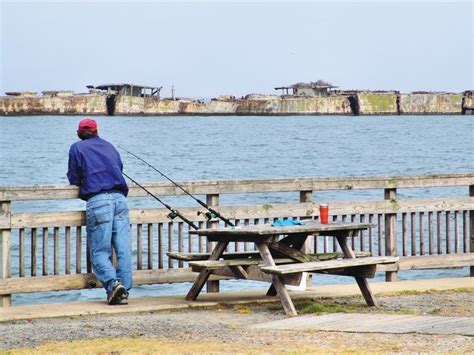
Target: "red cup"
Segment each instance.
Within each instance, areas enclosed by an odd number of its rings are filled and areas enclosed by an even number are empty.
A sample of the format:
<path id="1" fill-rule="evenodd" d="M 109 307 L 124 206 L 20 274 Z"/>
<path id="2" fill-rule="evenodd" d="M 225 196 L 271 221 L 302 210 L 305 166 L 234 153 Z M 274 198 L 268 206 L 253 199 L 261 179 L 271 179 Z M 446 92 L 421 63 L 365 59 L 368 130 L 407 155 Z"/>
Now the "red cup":
<path id="1" fill-rule="evenodd" d="M 320 223 L 324 224 L 328 224 L 328 214 L 329 210 L 328 208 L 328 204 L 320 204 L 319 208 L 320 210 Z"/>

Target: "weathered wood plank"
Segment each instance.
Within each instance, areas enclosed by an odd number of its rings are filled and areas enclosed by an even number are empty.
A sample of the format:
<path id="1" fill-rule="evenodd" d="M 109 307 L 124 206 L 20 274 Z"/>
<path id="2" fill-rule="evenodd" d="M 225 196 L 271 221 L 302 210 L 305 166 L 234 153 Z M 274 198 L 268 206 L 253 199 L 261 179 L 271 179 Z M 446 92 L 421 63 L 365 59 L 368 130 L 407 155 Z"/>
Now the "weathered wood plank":
<path id="1" fill-rule="evenodd" d="M 221 228 L 197 230 L 190 231 L 191 234 L 206 235 L 210 239 L 214 237 L 218 239 L 235 238 L 234 240 L 250 237 L 254 241 L 259 241 L 268 237 L 272 237 L 280 235 L 301 235 L 302 238 L 307 236 L 305 235 L 315 234 L 331 236 L 336 236 L 350 232 L 364 230 L 373 227 L 372 225 L 364 223 L 356 223 L 338 222 L 327 224 L 322 224 L 313 220 L 309 220 L 300 225 L 280 226 L 258 225 L 252 225 L 239 228 Z"/>
<path id="2" fill-rule="evenodd" d="M 281 303 L 284 309 L 286 314 L 290 316 L 296 316 L 297 314 L 296 310 L 293 303 L 290 298 L 287 289 L 285 288 L 283 279 L 278 275 L 272 273 L 272 284 L 276 290 Z M 275 267 L 275 263 L 272 257 L 267 245 L 263 243 L 256 243 L 256 245 L 267 268 L 268 267 Z"/>
<path id="3" fill-rule="evenodd" d="M 331 203 L 331 212 L 335 215 L 402 213 L 456 210 L 474 210 L 474 197 L 456 197 L 454 198 L 414 199 L 387 201 L 383 200 L 375 201 L 336 201 Z M 319 216 L 318 204 L 308 203 L 295 203 L 293 204 L 273 204 L 230 206 L 219 206 L 219 212 L 231 219 L 262 218 L 275 218 L 284 216 L 288 217 Z M 67 212 L 15 213 L 11 218 L 11 227 L 15 229 L 37 227 L 86 225 L 85 211 L 72 211 Z M 163 207 L 155 209 L 136 209 L 130 210 L 130 222 L 133 224 L 165 222 L 169 222 L 169 211 Z M 197 216 L 198 208 L 179 208 L 180 212 L 187 218 L 193 221 L 205 221 L 203 216 Z M 0 219 L 0 228 L 4 228 L 8 225 L 2 225 Z"/>
<path id="4" fill-rule="evenodd" d="M 70 240 L 71 232 L 71 227 L 67 226 L 68 227 L 65 227 L 65 270 L 66 275 L 71 273 L 70 269 L 71 265 L 71 244 Z"/>
<path id="5" fill-rule="evenodd" d="M 49 233 L 48 228 L 43 228 L 42 237 L 42 275 L 48 275 L 48 241 Z"/>
<path id="6" fill-rule="evenodd" d="M 434 243 L 433 224 L 433 212 L 428 212 L 428 243 L 429 255 L 435 254 L 434 253 Z"/>
<path id="7" fill-rule="evenodd" d="M 153 225 L 154 224 L 150 223 L 147 226 L 147 247 L 148 245 L 147 254 L 147 269 L 151 270 L 152 268 L 153 270 Z"/>
<path id="8" fill-rule="evenodd" d="M 234 266 L 230 266 L 229 268 L 236 278 L 241 279 L 249 279 L 249 276 L 245 269 L 241 266 L 240 265 L 236 265 Z"/>
<path id="9" fill-rule="evenodd" d="M 438 254 L 442 254 L 442 243 L 441 224 L 441 211 L 437 211 L 436 217 L 437 216 L 436 220 L 437 232 L 437 250 Z"/>
<path id="10" fill-rule="evenodd" d="M 472 253 L 459 254 L 441 255 L 428 255 L 420 256 L 400 257 L 399 261 L 398 266 L 400 270 L 412 270 L 431 269 L 446 268 L 455 267 L 474 266 L 474 252 Z"/>
<path id="11" fill-rule="evenodd" d="M 32 276 L 36 276 L 37 270 L 37 232 L 36 228 L 32 228 L 31 231 L 31 258 L 31 271 L 30 275 Z"/>
<path id="12" fill-rule="evenodd" d="M 395 263 L 399 260 L 398 257 L 367 257 L 365 258 L 353 258 L 333 260 L 301 263 L 296 263 L 266 267 L 267 266 L 261 267 L 262 271 L 273 274 L 282 275 L 303 272 L 311 272 L 320 271 L 350 267 L 391 263 Z"/>
<path id="13" fill-rule="evenodd" d="M 137 224 L 137 270 L 142 270 L 142 260 L 143 246 L 142 233 L 143 231 L 142 224 Z"/>
<path id="14" fill-rule="evenodd" d="M 182 253 L 168 252 L 167 255 L 175 259 L 179 259 L 185 261 L 195 261 L 208 260 L 211 253 Z M 260 259 L 260 254 L 256 251 L 249 251 L 245 252 L 228 252 L 224 253 L 221 257 L 225 260 L 233 259 L 254 258 Z M 330 253 L 310 253 L 308 254 L 312 259 L 317 260 L 328 260 L 344 256 L 341 252 L 332 252 Z M 370 256 L 370 252 L 356 252 L 356 257 L 365 257 Z"/>
<path id="15" fill-rule="evenodd" d="M 425 253 L 425 246 L 424 227 L 424 212 L 420 212 L 419 215 L 419 223 L 420 247 L 419 245 L 420 251 L 420 255 L 424 255 Z"/>
<path id="16" fill-rule="evenodd" d="M 364 298 L 368 307 L 377 306 L 377 303 L 372 291 L 371 290 L 367 281 L 365 277 L 354 276 L 355 279 Z M 337 236 L 337 240 L 343 252 L 346 259 L 354 259 L 355 255 L 354 250 L 350 249 L 347 243 L 347 238 L 344 236 Z M 354 230 L 350 234 L 354 235 Z"/>
<path id="17" fill-rule="evenodd" d="M 59 273 L 59 227 L 54 227 L 53 238 L 54 249 L 53 256 L 53 271 L 54 275 L 58 275 Z"/>
<path id="18" fill-rule="evenodd" d="M 76 259 L 75 263 L 76 267 L 76 273 L 78 274 L 82 273 L 82 230 L 81 226 L 77 226 L 76 229 Z"/>
<path id="19" fill-rule="evenodd" d="M 199 275 L 186 296 L 185 299 L 189 301 L 195 300 L 201 291 L 204 285 L 211 275 L 211 271 L 206 269 L 202 269 Z M 226 248 L 229 243 L 218 243 L 210 255 L 209 260 L 218 260 Z"/>
<path id="20" fill-rule="evenodd" d="M 450 211 L 446 211 L 445 214 L 445 223 L 446 231 L 445 235 L 446 249 L 446 254 L 450 254 L 451 252 L 451 237 L 450 218 Z"/>
<path id="21" fill-rule="evenodd" d="M 7 278 L 11 277 L 11 231 L 9 225 L 8 227 L 9 222 L 8 222 L 4 229 L 0 229 L 0 281 Z M 0 202 L 0 221 L 8 221 L 10 220 L 11 214 L 11 202 Z M 5 292 L 4 296 L 0 297 L 0 307 L 7 307 L 11 306 L 11 295 Z"/>
<path id="22" fill-rule="evenodd" d="M 20 228 L 19 233 L 19 274 L 20 278 L 25 276 L 25 230 Z"/>
<path id="23" fill-rule="evenodd" d="M 395 211 L 391 213 L 386 213 L 385 216 L 384 226 L 385 234 L 385 255 L 390 256 L 397 255 L 397 244 L 396 239 L 397 235 L 396 230 L 397 222 L 396 224 L 397 216 Z M 384 189 L 384 198 L 392 205 L 396 205 L 397 197 L 397 192 L 396 188 Z M 388 271 L 390 272 L 386 272 L 386 281 L 392 282 L 397 280 L 397 276 L 396 272 Z M 414 214 L 412 211 L 412 227 L 413 225 L 413 218 Z M 358 280 L 358 283 L 363 282 L 363 281 Z M 366 291 L 362 290 L 363 294 Z M 412 239 L 413 241 L 413 234 Z"/>
<path id="24" fill-rule="evenodd" d="M 374 278 L 376 271 L 380 271 L 377 265 L 363 265 L 365 266 L 344 267 L 346 268 L 333 269 L 320 271 L 316 271 L 315 273 L 322 274 L 326 274 L 342 276 L 360 277 L 365 278 Z M 392 265 L 396 265 L 395 263 Z"/>
<path id="25" fill-rule="evenodd" d="M 258 265 L 263 266 L 262 260 L 260 254 L 251 258 L 232 258 L 221 260 L 202 260 L 190 261 L 189 264 L 194 270 L 200 270 L 204 268 L 213 270 L 235 266 L 239 266 Z M 331 260 L 339 258 L 343 256 L 342 253 L 322 253 L 318 254 L 308 254 L 306 259 L 310 262 Z M 289 257 L 279 257 L 273 259 L 276 265 L 294 263 L 294 259 Z M 361 258 L 359 257 L 365 258 L 369 256 L 368 253 L 362 252 L 355 253 L 356 257 Z"/>
<path id="26" fill-rule="evenodd" d="M 373 256 L 374 254 L 374 233 L 373 228 L 370 228 L 369 231 L 369 250 L 370 256 Z M 369 224 L 374 224 L 374 214 L 369 214 Z M 333 240 L 334 246 L 336 245 Z"/>
<path id="27" fill-rule="evenodd" d="M 92 268 L 91 253 L 89 241 L 87 240 L 87 236 L 86 239 L 86 273 L 90 273 L 92 272 Z"/>
<path id="28" fill-rule="evenodd" d="M 474 185 L 474 174 L 469 173 L 465 174 L 445 174 L 414 176 L 370 176 L 339 178 L 305 178 L 267 179 L 238 180 L 196 181 L 179 182 L 186 190 L 193 194 L 226 194 L 260 192 L 300 191 L 374 189 L 422 187 L 463 186 Z M 70 185 L 57 185 L 55 186 L 26 186 L 4 187 L 0 188 L 0 201 L 40 200 L 47 199 L 57 200 L 78 198 L 78 188 Z M 152 193 L 156 195 L 181 195 L 185 193 L 170 183 L 146 183 L 142 184 Z M 145 192 L 136 186 L 130 185 L 129 197 L 146 196 Z"/>
<path id="29" fill-rule="evenodd" d="M 206 204 L 211 207 L 219 206 L 220 195 L 215 193 L 211 194 L 207 193 L 206 196 Z M 213 281 L 208 281 L 206 284 L 206 292 L 211 293 L 219 292 L 220 286 L 219 282 Z M 218 228 L 220 223 L 216 220 L 210 220 L 206 222 L 206 228 L 211 229 Z M 206 251 L 210 251 L 214 252 L 214 249 L 217 243 L 211 242 L 207 237 Z M 226 243 L 226 247 L 223 252 L 227 250 L 228 243 Z M 197 214 L 200 215 L 199 211 Z M 213 255 L 211 252 L 211 257 Z"/>
<path id="30" fill-rule="evenodd" d="M 261 259 L 232 259 L 228 260 L 214 260 L 192 261 L 188 263 L 192 267 L 193 271 L 199 271 L 203 269 L 213 270 L 223 268 L 235 266 L 239 266 L 256 265 L 261 263 Z"/>
<path id="31" fill-rule="evenodd" d="M 74 274 L 72 275 L 40 276 L 36 277 L 0 279 L 0 295 L 7 295 L 17 293 L 26 293 L 50 291 L 71 290 L 76 290 L 97 287 L 101 287 L 100 283 L 93 274 Z M 149 270 L 135 271 L 133 274 L 134 285 L 156 284 L 180 282 L 193 282 L 196 278 L 197 274 L 192 272 L 190 268 L 172 270 Z M 216 276 L 212 275 L 210 279 L 227 279 L 226 277 Z"/>
<path id="32" fill-rule="evenodd" d="M 276 252 L 288 257 L 296 261 L 303 262 L 307 262 L 312 261 L 312 258 L 308 255 L 305 254 L 299 250 L 295 249 L 296 248 L 289 247 L 282 243 L 274 242 L 268 244 L 269 249 L 273 252 Z"/>
<path id="33" fill-rule="evenodd" d="M 266 273 L 262 272 L 259 265 L 249 265 L 245 267 L 246 276 L 245 279 L 249 280 L 267 282 L 271 283 L 272 279 L 271 275 Z M 216 275 L 229 278 L 230 279 L 235 279 L 240 277 L 234 272 L 233 267 L 227 267 L 225 268 L 220 268 L 212 270 L 212 275 Z M 301 273 L 296 275 L 290 275 L 281 277 L 285 285 L 292 285 L 297 286 L 301 284 Z M 276 291 L 275 293 L 271 296 L 276 296 Z"/>
<path id="34" fill-rule="evenodd" d="M 184 250 L 184 235 L 183 222 L 179 222 L 178 225 L 178 250 L 179 252 L 183 252 Z M 184 267 L 182 266 L 184 265 L 182 260 L 178 260 L 178 267 L 180 268 Z"/>
<path id="35" fill-rule="evenodd" d="M 411 255 L 413 256 L 417 255 L 416 244 L 416 230 L 415 213 L 410 213 L 410 228 L 411 234 L 410 232 L 411 240 Z M 391 254 L 386 254 L 389 255 L 393 255 Z"/>
<path id="36" fill-rule="evenodd" d="M 402 213 L 402 254 L 400 255 L 406 256 L 407 254 L 407 215 L 406 213 Z"/>
<path id="37" fill-rule="evenodd" d="M 163 269 L 164 265 L 163 250 L 164 243 L 163 242 L 163 238 L 164 232 L 163 223 L 159 223 L 158 226 L 158 267 L 159 269 Z"/>
<path id="38" fill-rule="evenodd" d="M 168 256 L 174 259 L 186 261 L 195 261 L 208 260 L 211 253 L 187 253 L 171 252 L 167 252 Z M 259 258 L 260 253 L 251 251 L 253 252 L 228 252 L 223 254 L 222 257 L 224 259 L 239 259 L 244 258 L 255 257 Z"/>
<path id="39" fill-rule="evenodd" d="M 459 213 L 460 212 L 456 211 L 454 213 L 454 253 L 459 253 Z"/>
<path id="40" fill-rule="evenodd" d="M 464 253 L 468 252 L 469 248 L 469 234 L 468 211 L 463 211 L 463 251 Z M 471 235 L 474 234 L 474 230 L 472 230 Z M 474 252 L 474 250 L 472 250 L 470 251 Z"/>
<path id="41" fill-rule="evenodd" d="M 174 223 L 170 222 L 168 224 L 168 249 L 171 253 L 173 250 L 173 224 Z M 168 258 L 168 268 L 171 269 L 174 267 L 174 264 L 172 259 L 170 258 Z"/>
<path id="42" fill-rule="evenodd" d="M 378 235 L 377 236 L 378 243 L 377 254 L 378 256 L 382 256 L 383 236 L 383 222 L 382 224 L 383 215 L 380 213 L 378 213 L 377 218 L 378 221 L 377 228 Z"/>
<path id="43" fill-rule="evenodd" d="M 474 209 L 469 210 L 469 220 L 470 240 L 470 244 L 469 249 L 471 253 L 474 252 Z M 469 196 L 474 197 L 474 184 L 470 184 L 469 189 Z M 470 268 L 470 276 L 474 278 L 474 268 L 472 265 Z"/>

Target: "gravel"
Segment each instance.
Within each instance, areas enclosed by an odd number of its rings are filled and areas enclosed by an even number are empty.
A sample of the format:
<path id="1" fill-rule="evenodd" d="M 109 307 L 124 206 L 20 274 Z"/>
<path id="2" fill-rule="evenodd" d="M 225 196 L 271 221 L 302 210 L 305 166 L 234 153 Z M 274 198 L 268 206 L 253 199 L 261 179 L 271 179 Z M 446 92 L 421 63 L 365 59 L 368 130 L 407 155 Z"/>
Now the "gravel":
<path id="1" fill-rule="evenodd" d="M 216 309 L 130 314 L 72 317 L 0 323 L 0 349 L 4 350 L 37 346 L 48 341 L 69 341 L 85 339 L 130 337 L 182 343 L 195 343 L 216 342 L 239 348 L 246 349 L 250 346 L 253 352 L 268 351 L 269 347 L 283 351 L 305 348 L 305 351 L 363 351 L 367 349 L 384 352 L 474 352 L 474 339 L 467 336 L 447 335 L 391 334 L 375 334 L 305 331 L 256 330 L 247 328 L 252 324 L 261 323 L 285 318 L 284 314 L 274 305 L 256 305 L 220 307 Z M 388 313 L 434 314 L 444 316 L 453 316 L 474 317 L 474 292 L 446 292 L 440 293 L 377 297 L 381 307 L 371 312 Z M 358 298 L 341 298 L 336 302 L 366 309 Z M 334 303 L 334 299 L 317 301 Z"/>

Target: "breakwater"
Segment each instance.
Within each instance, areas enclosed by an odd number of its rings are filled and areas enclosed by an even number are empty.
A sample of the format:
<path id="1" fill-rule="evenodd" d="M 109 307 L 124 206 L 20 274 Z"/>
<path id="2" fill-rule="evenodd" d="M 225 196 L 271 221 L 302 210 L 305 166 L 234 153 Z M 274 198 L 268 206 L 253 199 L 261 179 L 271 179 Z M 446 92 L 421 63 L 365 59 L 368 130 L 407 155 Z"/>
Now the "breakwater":
<path id="1" fill-rule="evenodd" d="M 246 115 L 410 115 L 457 115 L 474 113 L 474 95 L 472 90 L 460 93 L 424 92 L 402 93 L 395 91 L 338 91 L 326 96 L 309 97 L 290 95 L 248 95 L 242 98 L 236 98 L 232 96 L 221 96 L 208 101 L 187 99 L 161 99 L 154 97 L 147 97 L 117 94 L 92 93 L 88 94 L 78 94 L 70 93 L 59 95 L 49 92 L 40 95 L 32 94 L 0 97 L 0 116 L 48 115 L 157 115 Z"/>

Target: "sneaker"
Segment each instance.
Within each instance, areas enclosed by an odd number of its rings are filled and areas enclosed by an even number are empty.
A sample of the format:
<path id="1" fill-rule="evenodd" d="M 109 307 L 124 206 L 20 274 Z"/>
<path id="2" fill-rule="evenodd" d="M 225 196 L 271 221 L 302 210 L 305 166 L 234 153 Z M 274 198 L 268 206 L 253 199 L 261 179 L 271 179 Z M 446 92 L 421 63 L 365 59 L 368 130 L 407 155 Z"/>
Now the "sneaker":
<path id="1" fill-rule="evenodd" d="M 107 298 L 109 306 L 110 305 L 116 305 L 121 303 L 122 297 L 125 292 L 126 294 L 126 290 L 125 288 L 119 281 L 115 281 L 114 285 L 110 294 L 109 293 Z"/>
<path id="2" fill-rule="evenodd" d="M 130 293 L 126 292 L 121 296 L 121 300 L 120 305 L 128 305 L 128 298 L 129 294 Z"/>

